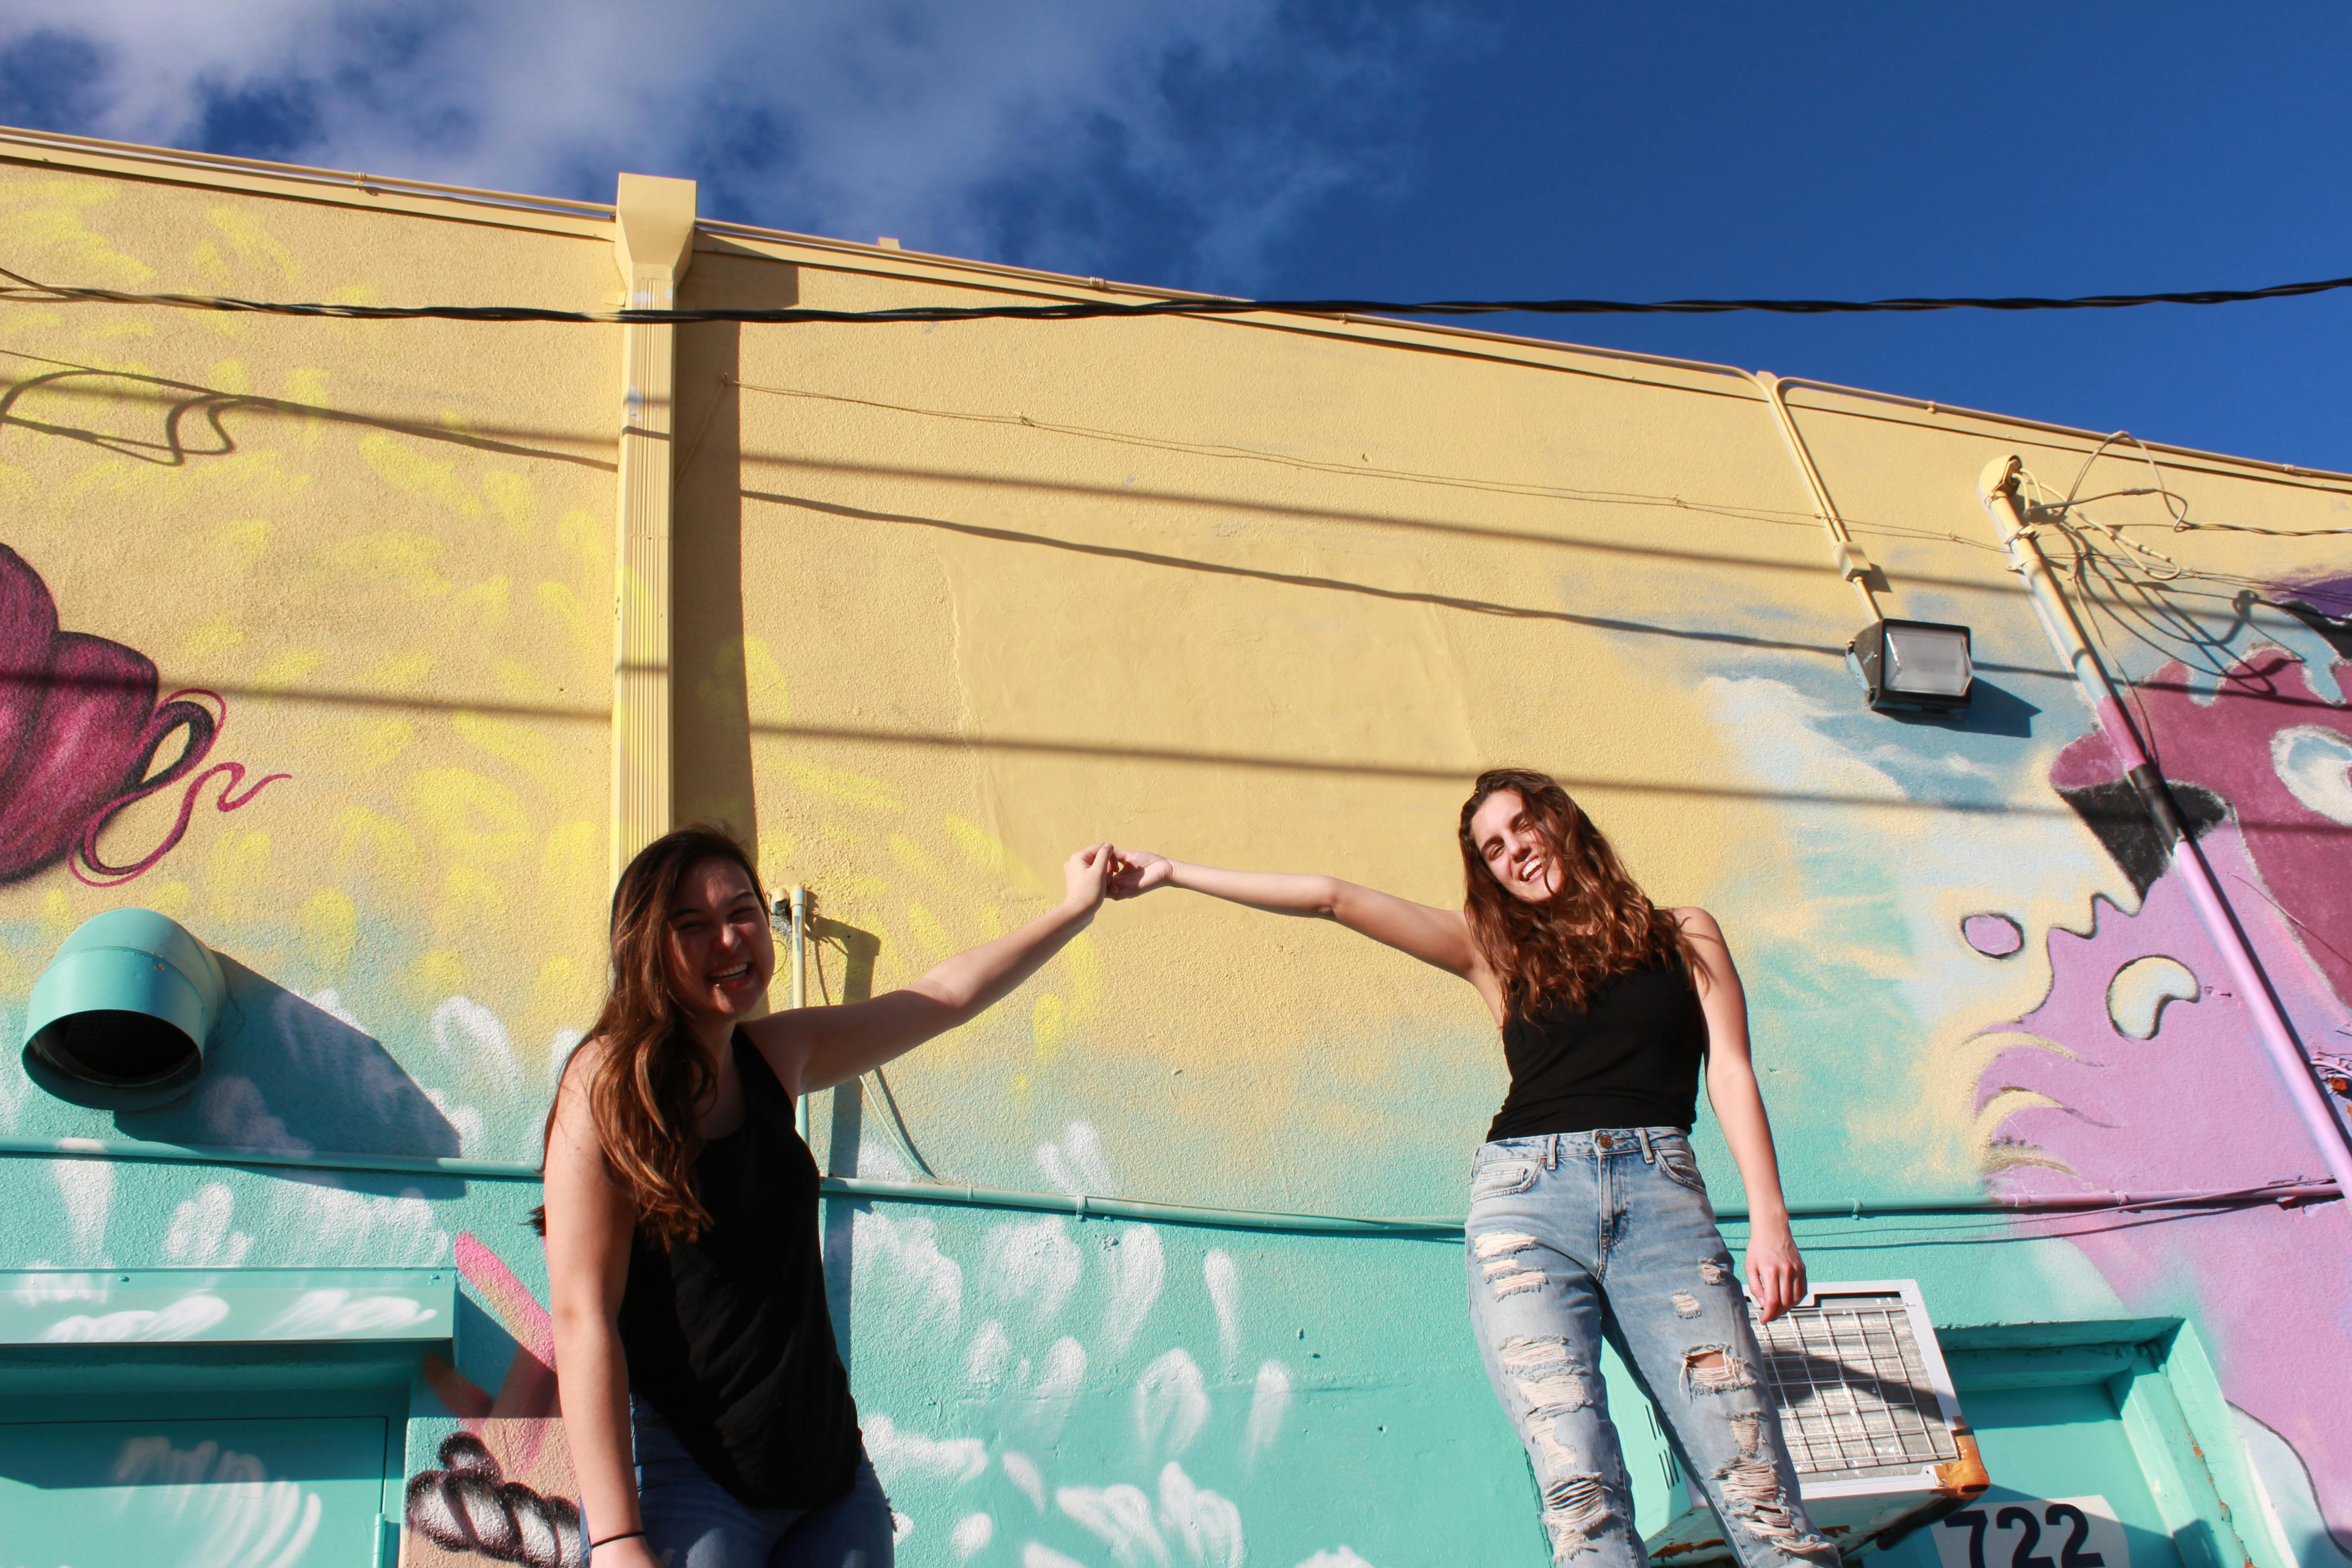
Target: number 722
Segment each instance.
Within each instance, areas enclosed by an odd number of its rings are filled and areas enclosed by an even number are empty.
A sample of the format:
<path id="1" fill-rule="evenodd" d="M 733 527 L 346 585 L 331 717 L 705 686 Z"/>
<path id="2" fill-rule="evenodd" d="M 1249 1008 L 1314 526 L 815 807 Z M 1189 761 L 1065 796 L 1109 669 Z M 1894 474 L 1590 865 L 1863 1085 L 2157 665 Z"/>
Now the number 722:
<path id="1" fill-rule="evenodd" d="M 2013 1505 L 2000 1509 L 1990 1521 L 1984 1509 L 1957 1510 L 1941 1521 L 1944 1529 L 1965 1529 L 1968 1532 L 1969 1568 L 1989 1568 L 1984 1547 L 1989 1523 L 2003 1530 L 2019 1525 L 2022 1532 L 2005 1568 L 2105 1568 L 2103 1554 L 2084 1550 L 2090 1528 L 2087 1516 L 2072 1503 L 2049 1503 L 2039 1522 L 2030 1508 Z M 2042 1521 L 2053 1527 L 2072 1526 L 2057 1558 L 2037 1553 Z"/>

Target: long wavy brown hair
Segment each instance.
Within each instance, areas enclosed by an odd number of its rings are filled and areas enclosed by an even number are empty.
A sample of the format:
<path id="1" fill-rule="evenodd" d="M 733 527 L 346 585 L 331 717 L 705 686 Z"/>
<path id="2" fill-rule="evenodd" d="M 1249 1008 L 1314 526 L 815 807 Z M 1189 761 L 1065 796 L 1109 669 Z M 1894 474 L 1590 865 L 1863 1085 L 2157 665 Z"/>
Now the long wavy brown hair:
<path id="1" fill-rule="evenodd" d="M 695 868 L 715 859 L 740 867 L 764 908 L 765 894 L 751 857 L 723 825 L 699 824 L 665 835 L 642 849 L 624 869 L 614 891 L 611 913 L 611 977 L 608 996 L 586 1038 L 602 1046 L 586 1089 L 591 1114 L 608 1170 L 632 1203 L 638 1229 L 665 1247 L 698 1237 L 712 1221 L 694 1190 L 690 1174 L 701 1143 L 696 1132 L 697 1108 L 715 1087 L 714 1068 L 688 1032 L 668 980 L 666 919 L 681 884 Z"/>
<path id="2" fill-rule="evenodd" d="M 1604 835 L 1551 776 L 1534 770 L 1506 768 L 1482 773 L 1460 812 L 1457 836 L 1465 870 L 1465 914 L 1475 943 L 1502 984 L 1507 1013 L 1534 1013 L 1559 1002 L 1583 1008 L 1602 982 L 1613 976 L 1681 962 L 1696 982 L 1704 975 L 1676 918 L 1655 906 L 1629 875 Z M 1536 830 L 1548 844 L 1560 869 L 1560 886 L 1550 899 L 1531 903 L 1510 893 L 1494 874 L 1474 839 L 1471 820 L 1490 797 L 1506 790 L 1518 795 Z"/>

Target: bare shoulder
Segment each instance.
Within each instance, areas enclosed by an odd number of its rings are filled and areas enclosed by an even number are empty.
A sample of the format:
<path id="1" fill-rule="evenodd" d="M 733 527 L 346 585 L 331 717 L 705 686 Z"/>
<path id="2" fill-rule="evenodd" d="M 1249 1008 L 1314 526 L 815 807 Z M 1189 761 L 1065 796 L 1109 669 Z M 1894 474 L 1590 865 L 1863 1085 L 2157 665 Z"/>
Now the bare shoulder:
<path id="1" fill-rule="evenodd" d="M 595 1075 L 606 1054 L 607 1043 L 602 1037 L 592 1037 L 574 1047 L 565 1062 L 558 1080 L 559 1116 L 575 1104 L 583 1106 Z"/>
<path id="2" fill-rule="evenodd" d="M 1718 921 L 1705 909 L 1696 906 L 1676 907 L 1670 910 L 1684 931 L 1689 936 L 1721 942 L 1725 941 L 1724 933 Z"/>

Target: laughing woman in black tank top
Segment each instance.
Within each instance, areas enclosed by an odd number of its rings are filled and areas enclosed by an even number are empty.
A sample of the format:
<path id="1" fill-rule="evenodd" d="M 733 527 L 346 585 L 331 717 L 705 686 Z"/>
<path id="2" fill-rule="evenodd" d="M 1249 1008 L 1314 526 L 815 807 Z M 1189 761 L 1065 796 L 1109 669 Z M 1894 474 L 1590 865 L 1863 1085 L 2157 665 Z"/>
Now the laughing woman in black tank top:
<path id="1" fill-rule="evenodd" d="M 1120 858 L 1109 896 L 1125 899 L 1167 884 L 1276 912 L 1330 919 L 1469 981 L 1500 1026 L 1511 1086 L 1474 1161 L 1466 1235 L 1470 1318 L 1493 1386 L 1528 1451 L 1556 1563 L 1579 1568 L 1638 1568 L 1645 1557 L 1633 1530 L 1633 1495 L 1599 1373 L 1601 1340 L 1614 1342 L 1650 1393 L 1687 1474 L 1705 1490 L 1743 1568 L 1835 1568 L 1837 1552 L 1806 1521 L 1774 1409 L 1756 1385 L 1761 1362 L 1738 1279 L 1717 1230 L 1688 1141 L 1701 1077 L 1746 1188 L 1751 1225 L 1745 1272 L 1757 1313 L 1769 1321 L 1805 1295 L 1805 1272 L 1790 1229 L 1770 1132 L 1750 1058 L 1743 994 L 1720 927 L 1701 909 L 1657 910 L 1627 875 L 1601 831 L 1547 774 L 1502 769 L 1480 776 L 1457 824 L 1466 882 L 1463 910 L 1439 910 L 1331 878 L 1223 870 L 1134 852 Z"/>
<path id="2" fill-rule="evenodd" d="M 775 965 L 767 907 L 751 858 L 722 831 L 689 827 L 648 845 L 621 875 L 612 910 L 613 990 L 589 1037 L 567 1066 L 548 1122 L 544 1216 L 560 1397 L 594 1568 L 890 1568 L 893 1519 L 866 1455 L 826 1306 L 817 1222 L 818 1171 L 793 1127 L 793 1097 L 848 1080 L 975 1016 L 1035 971 L 1094 918 L 1115 853 L 1098 845 L 1070 858 L 1062 904 L 1012 933 L 942 963 L 908 986 L 865 1002 L 755 1016 Z"/>

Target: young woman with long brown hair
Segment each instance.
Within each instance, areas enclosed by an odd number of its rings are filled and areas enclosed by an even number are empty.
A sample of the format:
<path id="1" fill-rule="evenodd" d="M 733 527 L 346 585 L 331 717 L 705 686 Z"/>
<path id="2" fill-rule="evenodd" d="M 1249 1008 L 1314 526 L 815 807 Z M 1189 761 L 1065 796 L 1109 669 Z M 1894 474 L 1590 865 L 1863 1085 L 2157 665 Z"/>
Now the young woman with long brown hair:
<path id="1" fill-rule="evenodd" d="M 819 1173 L 793 1125 L 793 1097 L 845 1082 L 977 1016 L 1040 967 L 1095 917 L 1115 855 L 1106 844 L 1081 850 L 1066 863 L 1063 902 L 1014 931 L 941 963 L 908 985 L 866 1001 L 754 1016 L 775 967 L 768 910 L 753 862 L 724 831 L 698 826 L 667 834 L 639 853 L 622 874 L 613 900 L 611 993 L 589 1037 L 567 1065 L 547 1124 L 544 1220 L 561 1405 L 596 1568 L 889 1568 L 893 1519 L 865 1451 L 826 1306 L 817 1217 Z"/>
<path id="2" fill-rule="evenodd" d="M 1109 893 L 1118 899 L 1172 885 L 1274 912 L 1328 919 L 1469 981 L 1500 1026 L 1511 1087 L 1474 1161 L 1466 1231 L 1470 1316 L 1491 1384 L 1521 1437 L 1536 1476 L 1556 1563 L 1584 1568 L 1638 1568 L 1644 1563 L 1620 1445 L 1606 1411 L 1599 1359 L 1603 1337 L 1614 1342 L 1651 1393 L 1688 1475 L 1706 1490 L 1744 1568 L 1834 1568 L 1838 1554 L 1806 1521 L 1774 1408 L 1757 1390 L 1760 1357 L 1732 1260 L 1719 1235 L 1688 1140 L 1703 1065 L 1711 1104 L 1746 1185 L 1751 1225 L 1745 1275 L 1765 1321 L 1802 1299 L 1806 1277 L 1788 1221 L 1769 1127 L 1750 1059 L 1744 997 L 1721 928 L 1703 909 L 1658 910 L 1627 874 L 1604 836 L 1553 779 L 1508 768 L 1482 773 L 1458 817 L 1466 899 L 1461 910 L 1433 908 L 1328 877 L 1222 870 L 1139 852 L 1123 855 Z"/>

